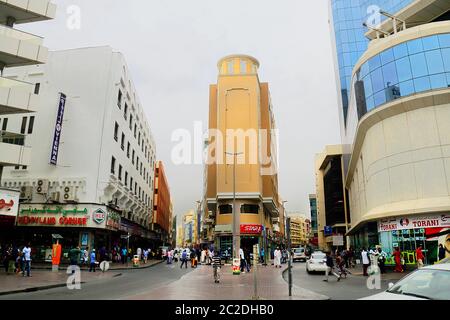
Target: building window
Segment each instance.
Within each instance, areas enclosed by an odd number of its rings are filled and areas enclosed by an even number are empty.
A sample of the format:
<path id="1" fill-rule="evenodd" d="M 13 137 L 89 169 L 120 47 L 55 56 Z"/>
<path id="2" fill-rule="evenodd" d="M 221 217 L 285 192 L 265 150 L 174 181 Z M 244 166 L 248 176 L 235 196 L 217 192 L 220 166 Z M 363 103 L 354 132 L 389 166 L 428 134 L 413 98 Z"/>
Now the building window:
<path id="1" fill-rule="evenodd" d="M 33 132 L 34 126 L 34 122 L 35 118 L 36 117 L 32 116 L 30 118 L 28 129 L 28 134 L 32 134 Z"/>
<path id="2" fill-rule="evenodd" d="M 130 130 L 132 130 L 133 126 L 132 128 L 133 120 L 133 116 L 134 115 L 130 114 L 129 127 Z"/>
<path id="3" fill-rule="evenodd" d="M 134 166 L 135 160 L 135 150 L 133 150 L 132 153 L 132 163 Z"/>
<path id="4" fill-rule="evenodd" d="M 136 166 L 136 170 L 139 170 L 139 157 L 137 157 Z"/>
<path id="5" fill-rule="evenodd" d="M 137 182 L 135 182 L 134 189 L 134 193 L 136 196 L 137 192 Z"/>
<path id="6" fill-rule="evenodd" d="M 227 62 L 227 73 L 230 74 L 234 74 L 234 62 L 235 61 L 231 60 Z"/>
<path id="7" fill-rule="evenodd" d="M 140 164 L 140 174 L 142 177 L 143 166 L 142 161 Z"/>
<path id="8" fill-rule="evenodd" d="M 20 130 L 21 134 L 25 134 L 26 130 L 27 121 L 27 117 L 23 117 L 22 119 L 21 132 Z"/>
<path id="9" fill-rule="evenodd" d="M 119 165 L 119 168 L 118 177 L 121 182 L 122 179 L 122 165 Z"/>
<path id="10" fill-rule="evenodd" d="M 129 141 L 127 144 L 127 157 L 130 158 L 130 149 L 131 145 Z"/>
<path id="11" fill-rule="evenodd" d="M 133 191 L 133 179 L 131 176 L 130 181 L 130 191 Z"/>
<path id="12" fill-rule="evenodd" d="M 118 141 L 118 136 L 119 126 L 117 122 L 115 122 L 114 135 L 114 140 L 117 141 Z"/>
<path id="13" fill-rule="evenodd" d="M 138 138 L 138 144 L 140 147 L 141 143 L 141 134 L 139 131 Z"/>
<path id="14" fill-rule="evenodd" d="M 134 127 L 134 136 L 136 139 L 137 135 L 137 124 L 135 124 Z"/>
<path id="15" fill-rule="evenodd" d="M 241 74 L 246 74 L 247 72 L 247 61 L 243 60 L 241 60 L 240 63 L 240 70 Z"/>
<path id="16" fill-rule="evenodd" d="M 34 90 L 34 94 L 38 95 L 40 91 L 40 83 L 36 83 L 35 86 Z"/>
<path id="17" fill-rule="evenodd" d="M 116 161 L 115 157 L 112 157 L 111 164 L 111 174 L 115 174 L 115 169 Z"/>
<path id="18" fill-rule="evenodd" d="M 125 135 L 126 134 L 122 133 L 121 142 L 121 149 L 124 150 L 125 150 Z"/>
<path id="19" fill-rule="evenodd" d="M 259 210 L 259 206 L 257 205 L 247 204 L 243 204 L 245 205 L 242 205 L 240 211 L 241 213 L 250 214 L 258 214 Z"/>
<path id="20" fill-rule="evenodd" d="M 118 99 L 117 104 L 119 108 L 120 110 L 121 108 L 122 98 L 123 94 L 122 96 L 122 92 L 119 88 L 118 97 Z"/>
<path id="21" fill-rule="evenodd" d="M 3 119 L 2 130 L 5 131 L 7 130 L 8 118 L 5 118 Z"/>
<path id="22" fill-rule="evenodd" d="M 128 173 L 126 170 L 125 175 L 125 180 L 124 178 L 125 186 L 129 185 L 128 184 Z"/>
<path id="23" fill-rule="evenodd" d="M 219 214 L 232 214 L 232 205 L 227 204 L 225 205 L 220 205 L 219 208 Z"/>
<path id="24" fill-rule="evenodd" d="M 128 106 L 125 102 L 124 112 L 124 116 L 125 120 L 127 120 L 128 114 Z"/>

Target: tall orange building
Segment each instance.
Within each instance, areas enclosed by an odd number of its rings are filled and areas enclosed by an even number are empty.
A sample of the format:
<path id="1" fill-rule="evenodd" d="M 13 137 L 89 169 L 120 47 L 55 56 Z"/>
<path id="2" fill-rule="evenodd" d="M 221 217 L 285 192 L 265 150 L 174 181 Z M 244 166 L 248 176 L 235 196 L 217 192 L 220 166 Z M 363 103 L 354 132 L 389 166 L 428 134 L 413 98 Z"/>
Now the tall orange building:
<path id="1" fill-rule="evenodd" d="M 240 247 L 250 251 L 255 243 L 268 249 L 276 239 L 281 239 L 282 225 L 284 219 L 280 219 L 280 203 L 278 194 L 277 149 L 276 128 L 270 96 L 268 83 L 260 83 L 258 75 L 259 62 L 255 58 L 245 55 L 231 55 L 218 61 L 218 83 L 210 86 L 209 124 L 209 138 L 207 142 L 208 161 L 205 170 L 206 177 L 204 200 L 204 236 L 222 251 L 232 249 L 233 209 L 234 156 L 229 154 L 240 153 L 236 157 L 236 211 L 240 216 Z"/>
<path id="2" fill-rule="evenodd" d="M 171 198 L 170 191 L 164 168 L 162 161 L 157 161 L 155 168 L 155 175 L 154 200 L 153 202 L 154 204 L 152 222 L 152 230 L 154 230 L 160 234 L 160 238 L 163 244 L 168 244 L 170 240 L 172 214 Z"/>

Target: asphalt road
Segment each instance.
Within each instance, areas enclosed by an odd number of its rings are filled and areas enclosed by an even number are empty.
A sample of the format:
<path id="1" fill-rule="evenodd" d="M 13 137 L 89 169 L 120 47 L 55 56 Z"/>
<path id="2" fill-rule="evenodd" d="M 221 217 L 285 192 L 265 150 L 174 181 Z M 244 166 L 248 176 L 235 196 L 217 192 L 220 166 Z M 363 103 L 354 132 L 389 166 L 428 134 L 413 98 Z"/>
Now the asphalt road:
<path id="1" fill-rule="evenodd" d="M 297 286 L 327 296 L 332 300 L 354 300 L 373 295 L 381 292 L 387 289 L 389 282 L 395 283 L 395 280 L 381 279 L 381 289 L 370 290 L 367 286 L 367 278 L 359 275 L 349 275 L 338 282 L 336 277 L 330 275 L 328 283 L 323 281 L 325 277 L 324 273 L 307 274 L 306 270 L 306 266 L 304 262 L 297 262 L 293 264 L 293 283 Z M 287 281 L 289 273 L 285 272 L 284 275 L 285 280 Z"/>
<path id="2" fill-rule="evenodd" d="M 151 291 L 157 288 L 168 284 L 179 279 L 184 275 L 192 271 L 191 268 L 185 269 L 180 269 L 179 265 L 168 265 L 164 263 L 152 267 L 140 270 L 120 271 L 123 275 L 107 280 L 100 280 L 89 283 L 82 284 L 80 290 L 69 290 L 65 287 L 39 291 L 28 293 L 21 293 L 10 295 L 0 296 L 0 300 L 110 300 L 127 299 L 127 297 L 133 296 Z"/>

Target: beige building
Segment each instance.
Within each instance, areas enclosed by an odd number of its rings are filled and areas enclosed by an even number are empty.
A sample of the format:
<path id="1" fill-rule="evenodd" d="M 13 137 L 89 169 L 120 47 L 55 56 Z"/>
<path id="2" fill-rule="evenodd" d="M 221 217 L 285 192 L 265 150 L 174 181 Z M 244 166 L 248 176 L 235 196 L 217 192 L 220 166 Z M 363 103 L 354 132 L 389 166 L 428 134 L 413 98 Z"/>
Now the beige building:
<path id="1" fill-rule="evenodd" d="M 287 215 L 291 218 L 290 222 L 290 226 L 291 244 L 292 248 L 301 247 L 308 245 L 310 237 L 310 219 L 304 215 L 296 213 L 290 213 Z"/>
<path id="2" fill-rule="evenodd" d="M 326 147 L 322 153 L 316 155 L 315 161 L 316 181 L 317 214 L 318 226 L 318 245 L 321 250 L 330 251 L 333 247 L 333 235 L 340 235 L 344 236 L 350 228 L 350 217 L 346 197 L 347 195 L 344 186 L 344 178 L 343 174 L 344 170 L 343 145 L 331 145 Z"/>
<path id="3" fill-rule="evenodd" d="M 255 58 L 244 55 L 233 55 L 221 59 L 218 64 L 219 73 L 217 83 L 210 86 L 209 124 L 210 134 L 207 142 L 208 162 L 205 174 L 205 197 L 204 205 L 206 232 L 206 238 L 214 242 L 216 247 L 224 250 L 232 248 L 233 210 L 234 156 L 229 154 L 240 153 L 236 158 L 236 209 L 240 216 L 240 235 L 241 247 L 251 251 L 254 244 L 268 245 L 284 237 L 280 233 L 284 231 L 280 215 L 280 202 L 278 194 L 277 151 L 276 128 L 268 83 L 260 83 L 258 73 L 259 63 Z"/>

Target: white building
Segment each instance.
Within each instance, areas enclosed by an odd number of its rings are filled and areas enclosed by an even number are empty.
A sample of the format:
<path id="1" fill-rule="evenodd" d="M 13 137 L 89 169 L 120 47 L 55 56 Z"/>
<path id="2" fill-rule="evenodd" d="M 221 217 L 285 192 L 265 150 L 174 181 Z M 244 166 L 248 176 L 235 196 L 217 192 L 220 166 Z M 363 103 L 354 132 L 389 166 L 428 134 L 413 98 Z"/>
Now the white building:
<path id="1" fill-rule="evenodd" d="M 43 41 L 41 37 L 18 30 L 15 25 L 31 22 L 53 19 L 56 11 L 56 6 L 48 0 L 23 1 L 13 0 L 0 0 L 0 182 L 4 168 L 17 165 L 28 166 L 31 160 L 31 145 L 21 133 L 7 121 L 15 114 L 23 114 L 29 117 L 37 110 L 39 101 L 33 84 L 5 78 L 3 74 L 4 68 L 16 66 L 33 65 L 45 63 L 49 50 L 43 46 Z M 19 196 L 18 191 L 2 188 L 0 183 L 0 241 L 8 239 L 11 235 L 9 231 L 14 224 L 18 212 Z"/>
<path id="2" fill-rule="evenodd" d="M 8 69 L 4 73 L 8 78 L 34 83 L 41 99 L 34 119 L 28 115 L 10 116 L 8 121 L 10 129 L 27 135 L 26 145 L 33 145 L 32 161 L 4 170 L 2 186 L 21 190 L 21 206 L 19 213 L 18 226 L 43 227 L 47 220 L 24 221 L 23 216 L 46 217 L 61 207 L 71 213 L 84 215 L 88 220 L 70 228 L 75 233 L 65 234 L 71 239 L 72 245 L 77 243 L 82 246 L 112 246 L 123 243 L 119 233 L 129 233 L 140 238 L 150 238 L 150 228 L 153 203 L 154 169 L 156 153 L 154 139 L 122 54 L 115 52 L 109 46 L 50 52 L 47 64 Z M 67 227 L 57 220 L 53 227 Z M 52 227 L 50 232 L 57 232 Z"/>

